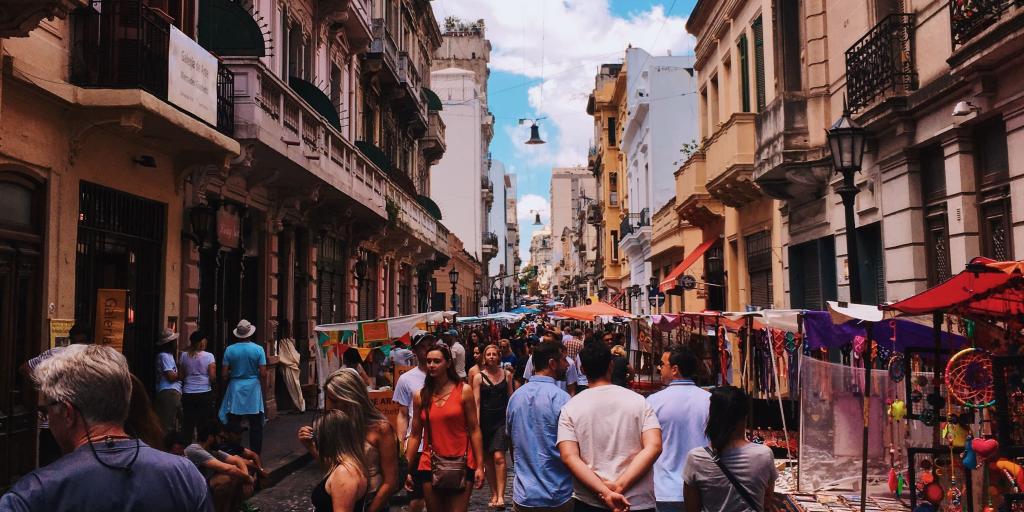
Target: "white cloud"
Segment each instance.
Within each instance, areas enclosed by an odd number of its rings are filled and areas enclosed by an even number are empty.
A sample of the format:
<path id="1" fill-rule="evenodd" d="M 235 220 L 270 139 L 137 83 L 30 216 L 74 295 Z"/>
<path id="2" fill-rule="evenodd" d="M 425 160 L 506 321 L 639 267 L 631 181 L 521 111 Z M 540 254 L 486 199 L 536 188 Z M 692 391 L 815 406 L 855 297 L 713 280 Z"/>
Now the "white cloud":
<path id="1" fill-rule="evenodd" d="M 539 212 L 542 223 L 547 223 L 550 218 L 550 205 L 548 200 L 541 196 L 534 194 L 526 194 L 518 198 L 517 203 L 517 220 L 532 223 L 535 219 L 535 214 Z"/>
<path id="2" fill-rule="evenodd" d="M 646 11 L 632 12 L 625 18 L 617 17 L 610 11 L 609 0 L 440 0 L 433 2 L 437 19 L 453 14 L 464 20 L 484 19 L 486 27 L 486 36 L 492 42 L 491 68 L 521 75 L 532 84 L 528 89 L 529 103 L 534 112 L 521 114 L 548 118 L 540 122 L 542 135 L 555 131 L 560 136 L 556 142 L 540 146 L 528 146 L 521 143 L 529 137 L 529 125 L 524 125 L 505 131 L 512 139 L 518 155 L 526 164 L 541 167 L 578 165 L 585 162 L 588 148 L 593 137 L 592 119 L 585 111 L 588 96 L 593 88 L 595 74 L 602 63 L 621 62 L 627 44 L 643 48 L 655 55 L 663 55 L 670 49 L 676 54 L 692 53 L 695 41 L 685 30 L 685 17 L 667 16 L 662 6 L 655 6 Z M 489 91 L 492 104 L 503 94 L 522 94 L 522 88 Z"/>

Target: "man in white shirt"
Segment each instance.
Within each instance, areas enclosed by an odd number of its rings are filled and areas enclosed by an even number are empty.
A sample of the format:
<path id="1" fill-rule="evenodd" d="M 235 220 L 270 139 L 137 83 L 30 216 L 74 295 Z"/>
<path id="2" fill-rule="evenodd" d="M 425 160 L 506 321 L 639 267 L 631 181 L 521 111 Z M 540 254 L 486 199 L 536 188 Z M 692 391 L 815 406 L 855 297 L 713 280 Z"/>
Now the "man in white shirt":
<path id="1" fill-rule="evenodd" d="M 709 410 L 710 394 L 696 385 L 692 379 L 699 366 L 699 359 L 691 350 L 683 346 L 679 346 L 663 353 L 660 366 L 662 381 L 666 384 L 666 388 L 648 397 L 647 401 L 655 412 L 662 429 L 663 450 L 653 468 L 657 512 L 684 512 L 683 471 L 688 453 L 694 448 L 708 445 L 705 429 Z"/>
<path id="2" fill-rule="evenodd" d="M 642 396 L 628 389 L 610 384 L 612 355 L 609 347 L 598 343 L 589 343 L 580 352 L 579 357 L 590 384 L 588 389 L 572 398 L 562 409 L 559 419 L 557 443 L 563 461 L 574 477 L 575 512 L 622 511 L 642 512 L 655 510 L 654 484 L 651 468 L 661 452 L 661 429 L 654 411 Z"/>
<path id="3" fill-rule="evenodd" d="M 424 385 L 426 374 L 426 353 L 434 345 L 436 338 L 431 335 L 423 334 L 413 340 L 413 347 L 418 363 L 417 367 L 401 375 L 397 381 L 393 395 L 393 401 L 399 405 L 399 411 L 396 417 L 397 432 L 401 438 L 401 449 L 399 453 L 404 453 L 407 439 L 411 430 L 414 396 L 420 392 Z M 413 512 L 423 511 L 424 506 L 422 486 L 413 485 L 409 510 Z M 422 453 L 422 442 L 418 450 Z"/>
<path id="4" fill-rule="evenodd" d="M 456 372 L 461 379 L 465 379 L 467 375 L 466 370 L 466 352 L 465 348 L 459 339 L 459 334 L 457 330 L 453 329 L 447 332 L 447 334 L 450 338 L 449 343 L 450 349 L 455 367 Z"/>

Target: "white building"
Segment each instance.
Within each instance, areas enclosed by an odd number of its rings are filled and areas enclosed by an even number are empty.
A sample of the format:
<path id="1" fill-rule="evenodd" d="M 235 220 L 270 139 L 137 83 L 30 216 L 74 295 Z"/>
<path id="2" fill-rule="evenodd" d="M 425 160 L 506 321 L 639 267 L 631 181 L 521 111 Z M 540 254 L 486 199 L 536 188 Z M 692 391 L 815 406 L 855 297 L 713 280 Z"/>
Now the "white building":
<path id="1" fill-rule="evenodd" d="M 487 84 L 490 44 L 484 36 L 484 29 L 482 21 L 469 24 L 447 22 L 442 45 L 436 53 L 432 64 L 431 81 L 433 91 L 439 96 L 444 107 L 441 113 L 446 129 L 447 150 L 444 157 L 431 169 L 431 197 L 438 205 L 442 214 L 442 222 L 463 241 L 465 250 L 483 263 L 483 271 L 487 272 L 490 259 L 497 255 L 498 243 L 488 218 L 495 194 L 495 184 L 491 178 L 491 163 L 488 150 L 493 134 L 493 117 L 487 107 Z"/>
<path id="2" fill-rule="evenodd" d="M 507 212 L 505 206 L 507 199 L 507 192 L 505 166 L 501 161 L 492 160 L 489 171 L 489 177 L 492 184 L 494 197 L 493 202 L 494 206 L 489 210 L 488 221 L 485 231 L 492 233 L 497 237 L 497 247 L 495 257 L 489 261 L 488 276 L 492 277 L 501 275 L 506 273 L 508 268 L 506 258 L 510 251 L 508 247 Z"/>
<path id="3" fill-rule="evenodd" d="M 620 148 L 625 154 L 626 181 L 625 214 L 620 225 L 620 247 L 628 260 L 629 282 L 623 284 L 647 286 L 652 274 L 650 261 L 652 232 L 651 216 L 675 196 L 675 171 L 682 164 L 684 143 L 697 142 L 699 137 L 698 112 L 693 56 L 653 56 L 640 48 L 628 48 L 626 52 L 626 121 L 622 128 Z M 635 300 L 633 313 L 647 313 L 647 302 Z"/>
<path id="4" fill-rule="evenodd" d="M 552 260 L 553 248 L 550 225 L 546 225 L 532 233 L 530 248 L 530 266 L 535 266 L 537 269 L 537 280 L 542 295 L 550 294 L 550 289 L 553 269 L 552 264 Z"/>

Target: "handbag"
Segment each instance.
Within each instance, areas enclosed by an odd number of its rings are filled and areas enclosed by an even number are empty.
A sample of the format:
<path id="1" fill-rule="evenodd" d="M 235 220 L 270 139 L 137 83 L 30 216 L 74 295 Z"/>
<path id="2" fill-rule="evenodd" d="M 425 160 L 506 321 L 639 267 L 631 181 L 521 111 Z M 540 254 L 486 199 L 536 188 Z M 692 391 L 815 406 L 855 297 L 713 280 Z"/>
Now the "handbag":
<path id="1" fill-rule="evenodd" d="M 465 453 L 458 456 L 442 456 L 437 453 L 434 446 L 429 417 L 429 409 L 427 409 L 425 417 L 427 434 L 431 447 L 430 457 L 431 465 L 431 484 L 434 489 L 446 491 L 461 491 L 465 489 L 467 468 L 468 450 L 468 445 Z M 456 397 L 449 397 L 450 401 Z M 457 391 L 453 389 L 453 394 Z"/>
<path id="2" fill-rule="evenodd" d="M 710 447 L 703 447 L 715 463 L 737 491 L 749 507 L 756 512 L 761 512 L 761 508 L 754 499 L 749 492 L 738 480 L 733 473 L 726 468 L 718 456 L 714 453 Z"/>

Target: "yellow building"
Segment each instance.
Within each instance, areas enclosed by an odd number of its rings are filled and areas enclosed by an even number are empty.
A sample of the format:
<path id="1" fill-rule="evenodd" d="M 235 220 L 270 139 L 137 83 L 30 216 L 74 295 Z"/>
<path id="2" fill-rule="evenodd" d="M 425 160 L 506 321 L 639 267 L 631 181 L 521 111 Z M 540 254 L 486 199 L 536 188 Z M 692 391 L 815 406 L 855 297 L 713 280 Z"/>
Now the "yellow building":
<path id="1" fill-rule="evenodd" d="M 778 202 L 764 194 L 752 180 L 756 146 L 755 117 L 773 99 L 764 84 L 773 82 L 771 32 L 765 18 L 770 19 L 771 2 L 749 1 L 733 6 L 707 0 L 699 0 L 687 22 L 686 29 L 697 37 L 695 66 L 698 77 L 701 148 L 691 157 L 677 177 L 684 181 L 703 182 L 708 195 L 725 206 L 720 211 L 715 203 L 701 199 L 706 214 L 721 215 L 723 242 L 720 251 L 716 246 L 705 255 L 707 291 L 709 295 L 709 308 L 739 310 L 749 307 L 785 307 L 780 233 L 781 219 Z M 680 206 L 685 212 L 692 208 L 694 196 L 689 194 L 691 201 L 680 200 Z M 718 304 L 717 287 L 722 286 L 725 292 L 724 304 Z M 704 225 L 713 225 L 718 222 L 711 217 Z"/>
<path id="2" fill-rule="evenodd" d="M 595 86 L 587 105 L 587 113 L 594 117 L 594 144 L 589 157 L 589 167 L 597 179 L 598 199 L 602 215 L 598 236 L 600 248 L 598 258 L 602 276 L 601 287 L 606 289 L 600 298 L 608 300 L 618 295 L 623 286 L 623 272 L 628 272 L 628 267 L 623 264 L 619 249 L 619 226 L 621 207 L 623 203 L 624 178 L 621 174 L 621 158 L 618 143 L 621 127 L 620 110 L 624 108 L 625 84 L 625 67 L 621 64 L 604 64 L 595 78 Z"/>

